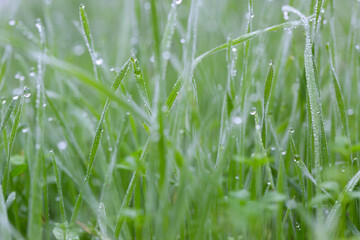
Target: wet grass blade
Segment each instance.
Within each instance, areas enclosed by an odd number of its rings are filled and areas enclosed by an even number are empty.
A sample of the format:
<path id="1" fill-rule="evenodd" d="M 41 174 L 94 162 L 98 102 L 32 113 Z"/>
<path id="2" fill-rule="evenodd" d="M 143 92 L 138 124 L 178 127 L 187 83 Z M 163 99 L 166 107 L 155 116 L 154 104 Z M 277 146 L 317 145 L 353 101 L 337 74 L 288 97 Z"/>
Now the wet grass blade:
<path id="1" fill-rule="evenodd" d="M 139 60 L 137 59 L 135 55 L 132 54 L 131 59 L 131 60 L 133 67 L 134 73 L 136 80 L 137 86 L 143 103 L 149 113 L 151 114 L 150 102 L 148 96 L 145 82 L 143 76 L 140 66 Z"/>
<path id="2" fill-rule="evenodd" d="M 60 173 L 57 165 L 55 156 L 53 151 L 50 152 L 51 156 L 53 165 L 54 174 L 55 176 L 58 193 L 59 199 L 60 199 L 59 203 L 60 209 L 60 213 L 61 221 L 64 223 L 66 220 L 66 216 L 64 200 L 63 195 L 61 179 Z"/>
<path id="3" fill-rule="evenodd" d="M 1 122 L 0 128 L 0 132 L 2 132 L 5 127 L 7 122 L 10 118 L 10 117 L 12 114 L 15 108 L 17 101 L 18 103 L 18 98 L 13 98 L 9 105 L 7 110 L 6 111 L 5 115 Z"/>
<path id="4" fill-rule="evenodd" d="M 271 60 L 269 63 L 269 67 L 266 78 L 265 82 L 264 95 L 263 111 L 262 124 L 262 131 L 261 136 L 265 149 L 267 140 L 266 136 L 267 126 L 267 116 L 269 103 L 272 85 L 273 82 L 274 70 L 273 62 Z"/>
<path id="5" fill-rule="evenodd" d="M 325 226 L 327 230 L 332 232 L 332 231 L 337 228 L 334 228 L 336 223 L 338 220 L 340 212 L 340 207 L 341 207 L 352 192 L 359 181 L 360 179 L 360 171 L 358 171 L 351 179 L 346 185 L 345 187 L 339 196 L 337 200 L 333 206 L 326 220 L 325 225 Z"/>
<path id="6" fill-rule="evenodd" d="M 97 62 L 97 57 L 95 52 L 94 47 L 92 36 L 91 34 L 89 25 L 87 15 L 85 11 L 85 5 L 81 4 L 79 8 L 79 12 L 80 18 L 81 27 L 85 42 L 87 47 L 92 61 L 93 67 L 94 72 L 97 79 L 97 80 L 101 80 L 101 79 Z"/>
<path id="7" fill-rule="evenodd" d="M 92 170 L 97 151 L 101 141 L 103 130 L 103 124 L 105 120 L 105 117 L 111 102 L 112 101 L 108 98 L 103 108 L 101 116 L 99 122 L 98 122 L 95 134 L 90 151 L 86 174 L 85 179 L 85 183 L 87 184 L 89 183 Z M 112 85 L 112 88 L 114 92 L 116 92 L 125 76 L 126 73 L 129 67 L 129 61 L 127 61 L 118 74 L 115 79 Z M 71 218 L 71 223 L 72 223 L 76 220 L 77 216 L 78 213 L 82 203 L 82 192 L 80 192 L 74 208 L 73 214 Z"/>
<path id="8" fill-rule="evenodd" d="M 346 134 L 349 136 L 349 132 L 347 115 L 346 113 L 344 99 L 341 88 L 335 69 L 333 59 L 333 54 L 330 48 L 329 42 L 326 46 L 327 50 L 328 50 L 330 66 L 333 77 L 333 82 L 335 90 L 335 93 L 337 105 L 340 115 L 342 124 Z"/>
<path id="9" fill-rule="evenodd" d="M 71 64 L 55 58 L 49 55 L 46 59 L 47 63 L 57 68 L 65 71 L 71 75 L 75 76 L 85 84 L 93 88 L 102 93 L 115 102 L 121 106 L 127 111 L 133 115 L 141 118 L 144 122 L 149 123 L 149 118 L 146 113 L 135 104 L 133 102 L 129 102 L 124 96 L 120 95 L 119 96 L 115 95 L 113 91 L 107 87 L 100 83 L 96 82 L 90 74 L 79 68 Z"/>
<path id="10" fill-rule="evenodd" d="M 17 134 L 20 119 L 22 111 L 23 105 L 23 96 L 21 96 L 17 98 L 20 98 L 17 104 L 14 122 L 12 127 L 9 140 L 8 139 L 7 154 L 6 163 L 3 177 L 2 181 L 2 185 L 4 196 L 6 196 L 10 179 L 10 174 L 11 168 L 10 159 L 15 140 L 16 132 Z"/>
<path id="11" fill-rule="evenodd" d="M 115 231 L 114 235 L 115 239 L 118 239 L 124 222 L 125 221 L 124 212 L 129 206 L 135 187 L 135 186 L 138 181 L 138 179 L 141 175 L 141 170 L 137 168 L 133 174 L 130 181 L 126 192 L 120 209 L 118 214 L 117 223 L 116 221 Z M 145 156 L 147 152 L 147 149 L 149 145 L 150 138 L 149 138 L 144 147 L 142 153 L 140 157 L 141 164 L 144 160 Z"/>
<path id="12" fill-rule="evenodd" d="M 291 21 L 293 22 L 288 22 L 276 25 L 260 30 L 252 31 L 254 32 L 247 33 L 237 38 L 233 39 L 231 44 L 234 46 L 245 42 L 259 36 L 264 33 L 274 31 L 285 29 L 290 29 L 298 27 L 302 25 L 302 21 Z M 195 67 L 206 57 L 214 53 L 228 48 L 229 43 L 227 42 L 212 49 L 202 54 L 195 59 L 194 66 Z M 310 19 L 314 16 L 310 16 L 309 19 Z"/>

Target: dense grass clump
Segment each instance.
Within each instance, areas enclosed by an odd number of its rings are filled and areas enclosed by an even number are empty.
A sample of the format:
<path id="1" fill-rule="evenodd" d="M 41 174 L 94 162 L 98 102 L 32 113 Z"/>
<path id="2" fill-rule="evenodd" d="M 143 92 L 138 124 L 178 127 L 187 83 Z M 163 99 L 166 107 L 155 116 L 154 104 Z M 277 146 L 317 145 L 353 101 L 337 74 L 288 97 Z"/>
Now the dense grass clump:
<path id="1" fill-rule="evenodd" d="M 0 2 L 0 239 L 301 239 L 356 239 L 360 238 L 360 103 L 360 1 L 310 0 L 243 0 L 158 0 L 88 1 L 14 0 Z"/>

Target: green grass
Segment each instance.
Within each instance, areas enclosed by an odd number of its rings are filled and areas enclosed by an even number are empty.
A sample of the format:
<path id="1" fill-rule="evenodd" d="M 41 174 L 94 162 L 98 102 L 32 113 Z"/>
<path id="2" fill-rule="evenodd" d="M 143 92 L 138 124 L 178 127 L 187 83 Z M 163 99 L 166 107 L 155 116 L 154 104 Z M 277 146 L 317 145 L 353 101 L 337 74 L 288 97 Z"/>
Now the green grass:
<path id="1" fill-rule="evenodd" d="M 309 0 L 253 1 L 219 0 L 129 1 L 87 1 L 15 0 L 0 3 L 0 219 L 0 239 L 245 239 L 360 239 L 360 162 L 360 60 L 359 1 Z"/>

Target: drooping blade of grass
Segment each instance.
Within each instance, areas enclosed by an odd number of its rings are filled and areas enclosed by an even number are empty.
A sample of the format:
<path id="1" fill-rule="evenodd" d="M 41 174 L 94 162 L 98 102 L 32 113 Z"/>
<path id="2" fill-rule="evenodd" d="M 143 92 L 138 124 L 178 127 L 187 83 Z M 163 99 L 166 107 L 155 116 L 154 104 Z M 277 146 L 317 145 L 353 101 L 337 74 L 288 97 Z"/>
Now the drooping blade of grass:
<path id="1" fill-rule="evenodd" d="M 304 27 L 305 31 L 305 41 L 304 60 L 305 64 L 306 84 L 310 107 L 311 122 L 313 147 L 314 147 L 314 157 L 315 167 L 314 171 L 316 172 L 315 178 L 318 183 L 321 179 L 321 132 L 321 123 L 322 119 L 321 112 L 321 105 L 319 97 L 319 92 L 317 88 L 316 83 L 313 61 L 312 48 L 309 29 L 309 23 L 307 18 L 300 12 L 296 9 L 290 6 L 283 6 L 281 10 L 292 12 L 296 14 L 300 17 Z"/>
<path id="2" fill-rule="evenodd" d="M 341 88 L 335 69 L 333 61 L 333 55 L 329 45 L 329 42 L 326 46 L 326 47 L 328 51 L 330 64 L 331 72 L 332 70 L 334 89 L 335 87 L 335 93 L 337 105 L 340 115 L 342 124 L 346 134 L 349 136 L 349 132 L 347 115 L 346 113 L 344 99 Z"/>
<path id="3" fill-rule="evenodd" d="M 360 177 L 360 171 L 358 171 L 351 179 L 346 185 L 345 187 L 339 196 L 337 200 L 333 206 L 326 220 L 325 224 L 326 230 L 330 231 L 334 230 L 334 228 L 339 216 L 338 215 L 341 207 L 343 203 L 349 196 L 359 181 Z"/>
<path id="4" fill-rule="evenodd" d="M 257 30 L 249 33 L 247 33 L 239 37 L 232 40 L 232 45 L 234 46 L 243 43 L 256 37 L 263 33 L 280 30 L 285 29 L 290 29 L 295 28 L 301 26 L 302 22 L 300 21 L 291 21 L 293 22 L 288 22 L 272 26 L 261 30 Z M 206 57 L 218 51 L 222 50 L 227 49 L 229 43 L 227 42 L 212 49 L 202 54 L 195 59 L 194 66 L 195 67 Z M 314 16 L 311 16 L 307 19 L 310 19 Z"/>
<path id="5" fill-rule="evenodd" d="M 64 132 L 64 135 L 67 141 L 67 142 L 71 143 L 70 146 L 82 161 L 85 166 L 86 163 L 85 156 L 84 156 L 78 143 L 73 133 L 73 132 L 68 125 L 66 120 L 62 114 L 54 104 L 50 98 L 46 95 L 45 94 L 46 100 L 47 102 L 50 107 L 55 115 L 56 118 Z"/>
<path id="6" fill-rule="evenodd" d="M 93 68 L 95 74 L 98 81 L 101 79 L 100 76 L 100 75 L 97 62 L 97 57 L 95 52 L 94 47 L 92 36 L 91 34 L 89 25 L 86 12 L 85 11 L 85 5 L 81 4 L 79 8 L 79 12 L 81 27 L 84 39 L 86 43 L 86 45 L 90 54 L 91 60 L 92 60 Z"/>
<path id="7" fill-rule="evenodd" d="M 265 149 L 267 144 L 266 132 L 267 130 L 266 121 L 268 109 L 270 96 L 271 92 L 272 85 L 274 73 L 274 68 L 273 63 L 274 62 L 270 61 L 268 70 L 265 82 L 264 93 L 263 113 L 262 122 L 262 131 L 261 136 L 264 146 Z"/>
<path id="8" fill-rule="evenodd" d="M 16 107 L 16 112 L 14 122 L 11 131 L 10 138 L 8 142 L 7 151 L 7 156 L 5 168 L 3 177 L 2 182 L 2 187 L 4 192 L 4 196 L 6 196 L 9 182 L 11 165 L 10 164 L 10 159 L 15 140 L 15 138 L 18 128 L 23 106 L 23 96 L 18 97 L 20 98 Z"/>
<path id="9" fill-rule="evenodd" d="M 73 76 L 75 76 L 84 83 L 92 87 L 100 92 L 104 94 L 112 100 L 119 104 L 121 106 L 135 116 L 140 117 L 144 122 L 149 123 L 149 118 L 146 113 L 135 104 L 133 102 L 129 102 L 124 96 L 120 95 L 119 96 L 115 95 L 113 91 L 109 89 L 105 86 L 100 83 L 96 82 L 88 73 L 81 69 L 71 64 L 58 59 L 52 56 L 47 56 L 46 60 L 48 64 L 55 66 L 55 67 L 65 71 Z"/>
<path id="10" fill-rule="evenodd" d="M 149 113 L 151 114 L 151 110 L 150 103 L 148 96 L 146 87 L 142 72 L 140 66 L 140 64 L 138 60 L 135 55 L 132 54 L 131 56 L 131 60 L 133 67 L 134 73 L 136 80 L 137 85 L 142 101 L 148 112 Z"/>
<path id="11" fill-rule="evenodd" d="M 63 195 L 61 180 L 60 173 L 58 170 L 58 169 L 55 156 L 53 151 L 49 152 L 51 153 L 52 160 L 54 173 L 55 176 L 58 193 L 59 199 L 60 199 L 59 203 L 60 209 L 60 215 L 62 223 L 64 223 L 66 220 L 66 216 L 64 200 Z"/>
<path id="12" fill-rule="evenodd" d="M 129 206 L 134 190 L 137 181 L 141 174 L 141 170 L 137 168 L 133 174 L 122 202 L 122 204 L 118 214 L 117 222 L 116 223 L 114 236 L 116 240 L 117 239 L 119 238 L 122 227 L 125 220 L 124 215 L 123 217 L 124 212 Z M 147 152 L 147 149 L 149 145 L 150 137 L 149 137 L 143 149 L 142 153 L 140 157 L 140 162 L 141 164 L 144 160 L 145 156 Z"/>
<path id="13" fill-rule="evenodd" d="M 0 233 L 2 238 L 7 239 L 11 239 L 11 235 L 10 224 L 7 213 L 7 209 L 5 203 L 2 186 L 2 184 L 0 184 Z"/>
<path id="14" fill-rule="evenodd" d="M 99 122 L 98 122 L 95 134 L 90 151 L 86 174 L 85 179 L 85 183 L 88 184 L 90 179 L 91 173 L 93 167 L 93 163 L 95 159 L 98 148 L 100 144 L 103 130 L 103 125 L 107 111 L 110 105 L 111 101 L 108 97 L 103 108 L 101 116 Z M 115 79 L 112 85 L 112 88 L 114 92 L 116 92 L 125 76 L 126 73 L 129 67 L 129 61 L 127 61 L 118 74 Z M 80 192 L 77 199 L 71 219 L 71 223 L 72 223 L 76 220 L 77 216 L 78 213 L 82 203 L 82 192 Z"/>

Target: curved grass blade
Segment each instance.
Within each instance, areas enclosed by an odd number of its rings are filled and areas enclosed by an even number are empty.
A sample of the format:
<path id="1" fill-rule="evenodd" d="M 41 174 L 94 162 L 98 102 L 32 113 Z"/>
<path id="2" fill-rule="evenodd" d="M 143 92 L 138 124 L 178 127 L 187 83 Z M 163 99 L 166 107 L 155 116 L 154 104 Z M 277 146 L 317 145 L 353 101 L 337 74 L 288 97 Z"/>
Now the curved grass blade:
<path id="1" fill-rule="evenodd" d="M 124 216 L 124 212 L 129 206 L 134 190 L 136 183 L 141 175 L 141 170 L 137 168 L 133 174 L 129 184 L 122 203 L 120 210 L 118 214 L 118 217 L 115 228 L 114 238 L 117 239 L 119 238 L 122 227 L 125 220 Z M 142 153 L 140 157 L 140 162 L 141 164 L 144 160 L 149 144 L 151 138 L 149 137 L 143 149 Z"/>
<path id="2" fill-rule="evenodd" d="M 344 202 L 349 196 L 359 181 L 360 179 L 360 171 L 358 171 L 351 179 L 346 185 L 345 187 L 339 196 L 337 200 L 331 210 L 326 220 L 325 225 L 325 226 L 328 231 L 333 231 L 331 230 L 335 229 L 335 225 L 339 217 L 340 208 Z"/>
<path id="3" fill-rule="evenodd" d="M 133 115 L 138 117 L 145 122 L 149 124 L 149 118 L 146 113 L 141 109 L 134 103 L 127 100 L 124 96 L 120 95 L 116 95 L 113 91 L 102 84 L 94 81 L 93 77 L 83 70 L 71 64 L 58 59 L 52 56 L 47 56 L 46 60 L 48 64 L 65 71 L 73 76 L 75 76 L 84 83 L 92 87 L 98 91 L 104 94 L 113 101 L 115 101 L 118 105 L 122 106 L 125 110 L 130 112 Z"/>
<path id="4" fill-rule="evenodd" d="M 95 53 L 93 41 L 88 21 L 87 15 L 85 11 L 85 5 L 83 4 L 81 4 L 79 8 L 79 12 L 81 27 L 84 39 L 90 55 L 92 61 L 93 67 L 94 72 L 98 81 L 101 80 L 98 65 L 95 63 L 97 62 L 97 58 Z"/>
<path id="5" fill-rule="evenodd" d="M 56 118 L 62 128 L 64 132 L 64 135 L 67 141 L 67 142 L 71 143 L 70 145 L 71 147 L 81 160 L 82 160 L 83 164 L 86 164 L 86 160 L 76 139 L 73 133 L 73 132 L 68 125 L 63 115 L 62 114 L 56 107 L 50 98 L 46 95 L 45 94 L 46 100 L 47 102 L 50 107 L 55 115 Z"/>
<path id="6" fill-rule="evenodd" d="M 172 108 L 176 99 L 177 99 L 181 91 L 183 83 L 183 80 L 181 75 L 175 83 L 166 101 L 167 111 L 169 112 Z"/>
<path id="7" fill-rule="evenodd" d="M 285 29 L 292 29 L 298 27 L 302 25 L 302 21 L 291 21 L 293 22 L 288 22 L 272 26 L 261 30 L 257 30 L 249 33 L 247 33 L 239 37 L 232 40 L 231 43 L 234 46 L 243 43 L 256 37 L 264 33 L 274 31 Z M 206 57 L 214 53 L 228 48 L 229 42 L 227 42 L 212 49 L 202 54 L 195 59 L 193 67 L 194 66 L 195 67 Z M 307 19 L 311 19 L 314 17 L 312 16 L 311 16 Z"/>
<path id="8" fill-rule="evenodd" d="M 20 96 L 20 100 L 19 100 L 15 110 L 16 112 L 14 117 L 15 117 L 13 125 L 11 130 L 10 137 L 7 148 L 7 156 L 4 173 L 2 181 L 2 187 L 4 192 L 4 196 L 6 196 L 9 182 L 10 174 L 10 167 L 11 169 L 10 159 L 15 140 L 15 138 L 18 128 L 23 106 L 23 96 Z"/>
<path id="9" fill-rule="evenodd" d="M 102 136 L 103 129 L 103 125 L 105 118 L 107 112 L 111 102 L 112 101 L 108 98 L 103 108 L 101 116 L 97 126 L 95 134 L 92 145 L 90 151 L 89 158 L 86 175 L 85 178 L 85 183 L 88 184 L 90 179 L 91 173 L 93 167 L 93 163 L 95 159 L 96 155 Z M 113 83 L 112 86 L 113 91 L 116 92 L 125 76 L 126 73 L 129 67 L 129 61 L 127 61 L 118 74 Z M 73 224 L 77 217 L 77 215 L 82 203 L 82 192 L 80 192 L 77 199 L 71 219 L 71 224 L 72 222 Z"/>
<path id="10" fill-rule="evenodd" d="M 7 122 L 10 118 L 10 117 L 14 110 L 17 102 L 18 102 L 18 98 L 14 97 L 16 98 L 13 98 L 9 105 L 8 109 L 7 109 L 4 117 L 1 122 L 0 128 L 0 132 L 2 132 L 5 127 Z"/>
<path id="11" fill-rule="evenodd" d="M 134 54 L 131 55 L 131 60 L 133 67 L 134 73 L 136 80 L 137 85 L 140 95 L 141 98 L 148 112 L 151 114 L 151 109 L 146 87 L 143 76 L 140 66 L 140 64 L 138 60 Z"/>

